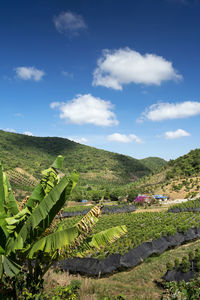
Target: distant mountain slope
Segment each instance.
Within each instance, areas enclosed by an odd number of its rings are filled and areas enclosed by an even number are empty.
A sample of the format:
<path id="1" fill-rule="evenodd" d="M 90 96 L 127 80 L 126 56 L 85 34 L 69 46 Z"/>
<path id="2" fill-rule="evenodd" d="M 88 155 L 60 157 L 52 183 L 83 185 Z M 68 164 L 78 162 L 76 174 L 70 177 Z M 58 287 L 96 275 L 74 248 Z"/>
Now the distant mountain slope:
<path id="1" fill-rule="evenodd" d="M 173 178 L 177 176 L 194 176 L 200 173 L 200 149 L 194 149 L 196 150 L 192 150 L 187 154 L 178 158 L 175 160 L 170 160 L 166 166 L 170 169 L 169 170 L 167 173 L 167 177 L 169 178 Z"/>
<path id="2" fill-rule="evenodd" d="M 179 198 L 184 198 L 193 197 L 200 192 L 200 149 L 191 150 L 188 154 L 182 156 L 174 160 L 171 160 L 159 169 L 152 174 L 146 177 L 141 178 L 134 185 L 138 188 L 144 193 L 152 193 L 165 194 L 174 199 Z"/>
<path id="3" fill-rule="evenodd" d="M 140 162 L 149 169 L 153 171 L 158 169 L 163 166 L 167 163 L 164 159 L 157 157 L 146 157 L 148 158 L 140 159 Z"/>
<path id="4" fill-rule="evenodd" d="M 78 170 L 81 174 L 81 178 L 95 181 L 102 180 L 120 182 L 125 183 L 133 181 L 140 177 L 150 174 L 150 169 L 138 160 L 131 157 L 110 152 L 79 144 L 64 138 L 50 137 L 35 137 L 19 134 L 7 132 L 0 130 L 0 159 L 3 160 L 5 170 L 13 169 L 17 167 L 21 168 L 38 178 L 40 177 L 41 171 L 50 165 L 57 155 L 62 154 L 65 158 L 63 168 L 66 173 L 70 172 L 74 168 Z"/>

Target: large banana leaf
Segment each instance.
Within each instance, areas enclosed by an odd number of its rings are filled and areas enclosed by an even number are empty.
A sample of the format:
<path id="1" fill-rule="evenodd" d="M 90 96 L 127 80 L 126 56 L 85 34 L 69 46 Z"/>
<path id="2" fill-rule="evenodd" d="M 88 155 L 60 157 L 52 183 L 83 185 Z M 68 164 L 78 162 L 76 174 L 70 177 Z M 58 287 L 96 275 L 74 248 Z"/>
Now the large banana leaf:
<path id="1" fill-rule="evenodd" d="M 8 246 L 8 251 L 14 251 L 18 249 L 22 249 L 27 240 L 29 244 L 32 244 L 37 236 L 46 230 L 49 226 L 56 215 L 60 210 L 63 206 L 66 200 L 75 186 L 77 182 L 79 177 L 78 173 L 74 171 L 68 179 L 65 175 L 61 180 L 47 196 L 41 202 L 35 209 L 25 223 L 19 233 L 14 243 L 10 243 Z M 41 229 L 39 231 L 35 229 Z"/>
<path id="2" fill-rule="evenodd" d="M 29 253 L 29 258 L 33 258 L 34 254 L 38 251 L 48 252 L 49 253 L 62 248 L 62 247 L 71 245 L 75 240 L 77 237 L 79 233 L 77 228 L 75 227 L 77 226 L 73 226 L 73 227 L 65 229 L 66 230 L 56 231 L 56 232 L 44 237 L 35 243 L 31 249 Z"/>
<path id="3" fill-rule="evenodd" d="M 8 232 L 10 233 L 15 232 L 16 234 L 18 233 L 30 214 L 31 214 L 27 207 L 17 213 L 16 215 L 12 217 L 6 218 L 7 228 Z"/>
<path id="4" fill-rule="evenodd" d="M 98 204 L 89 211 L 76 225 L 80 232 L 86 234 L 84 233 L 89 233 L 92 229 L 94 225 L 98 222 L 98 220 L 101 215 L 103 209 L 103 205 L 101 203 L 99 204 Z"/>
<path id="5" fill-rule="evenodd" d="M 42 172 L 43 176 L 43 177 L 40 182 L 45 193 L 45 196 L 49 193 L 58 182 L 59 181 L 58 172 L 52 167 L 50 167 Z"/>
<path id="6" fill-rule="evenodd" d="M 18 207 L 9 182 L 7 175 L 3 172 L 3 168 L 1 164 L 0 165 L 0 212 L 4 212 L 9 214 L 12 216 L 18 213 Z"/>
<path id="7" fill-rule="evenodd" d="M 106 230 L 100 232 L 92 236 L 92 238 L 90 242 L 88 243 L 90 247 L 101 248 L 101 247 L 114 242 L 115 241 L 123 235 L 127 233 L 127 229 L 125 225 L 121 225 L 123 226 L 118 226 L 110 228 Z"/>
<path id="8" fill-rule="evenodd" d="M 56 160 L 53 162 L 52 167 L 58 169 L 60 169 L 62 167 L 62 163 L 64 159 L 64 157 L 60 155 L 58 156 L 57 156 Z"/>
<path id="9" fill-rule="evenodd" d="M 6 219 L 8 217 L 6 213 L 4 212 L 0 212 L 0 227 L 3 231 L 6 237 L 6 239 L 9 235 L 7 228 L 7 224 Z"/>
<path id="10" fill-rule="evenodd" d="M 113 227 L 95 234 L 91 237 L 86 237 L 84 241 L 82 238 L 82 243 L 80 243 L 72 253 L 74 256 L 83 257 L 92 251 L 96 249 L 99 250 L 106 247 L 109 244 L 111 244 L 121 237 L 123 235 L 127 233 L 127 227 L 123 225 L 124 226 L 119 226 Z"/>
<path id="11" fill-rule="evenodd" d="M 12 217 L 13 216 L 16 214 L 18 214 L 19 210 L 17 204 L 17 203 L 13 194 L 10 183 L 7 176 L 4 173 L 5 177 L 5 184 L 7 191 L 5 199 L 6 205 L 8 210 Z"/>
<path id="12" fill-rule="evenodd" d="M 28 200 L 24 206 L 25 209 L 27 206 L 29 210 L 32 211 L 34 207 L 44 199 L 45 195 L 45 193 L 43 189 L 41 184 L 39 182 L 37 186 L 36 186 Z"/>
<path id="13" fill-rule="evenodd" d="M 44 198 L 58 182 L 58 177 L 56 169 L 62 167 L 62 162 L 64 158 L 60 155 L 59 155 L 54 162 L 52 166 L 53 167 L 48 169 L 44 171 L 43 172 L 43 176 L 40 182 L 35 188 L 32 193 L 24 207 L 28 207 L 30 211 L 32 211 L 34 207 L 44 199 Z"/>
<path id="14" fill-rule="evenodd" d="M 5 275 L 11 278 L 15 276 L 20 272 L 21 268 L 21 266 L 14 261 L 4 255 L 0 255 L 0 280 L 4 272 L 5 274 Z"/>

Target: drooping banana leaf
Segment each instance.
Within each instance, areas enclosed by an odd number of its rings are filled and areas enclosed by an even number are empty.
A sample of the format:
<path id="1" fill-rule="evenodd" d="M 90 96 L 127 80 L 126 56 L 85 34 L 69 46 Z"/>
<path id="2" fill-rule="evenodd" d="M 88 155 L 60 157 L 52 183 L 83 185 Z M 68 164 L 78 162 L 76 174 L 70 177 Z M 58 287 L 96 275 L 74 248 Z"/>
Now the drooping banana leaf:
<path id="1" fill-rule="evenodd" d="M 15 276 L 20 272 L 21 268 L 21 266 L 14 261 L 4 255 L 0 255 L 0 278 L 1 278 L 3 273 L 5 273 L 5 275 L 11 278 Z"/>
<path id="2" fill-rule="evenodd" d="M 72 252 L 74 256 L 83 257 L 89 252 L 90 252 L 96 249 L 99 250 L 106 247 L 109 244 L 111 244 L 121 237 L 123 235 L 127 233 L 127 231 L 126 226 L 122 225 L 123 226 L 118 226 L 110 228 L 93 235 L 92 237 L 86 238 L 86 239 L 82 241 L 82 245 L 81 243 L 79 248 L 79 246 Z"/>
<path id="3" fill-rule="evenodd" d="M 35 243 L 31 249 L 29 253 L 29 258 L 33 258 L 34 254 L 40 250 L 40 251 L 47 252 L 49 253 L 68 245 L 72 244 L 77 237 L 79 233 L 77 228 L 75 227 L 77 226 L 73 226 L 73 227 L 65 229 L 66 230 L 56 231 L 56 232 L 44 237 Z"/>
<path id="4" fill-rule="evenodd" d="M 97 222 L 99 217 L 100 217 L 104 206 L 100 203 L 101 204 L 98 204 L 89 211 L 76 225 L 80 232 L 87 233 L 89 233 L 93 227 Z"/>
<path id="5" fill-rule="evenodd" d="M 25 223 L 19 233 L 14 243 L 15 244 L 10 243 L 12 246 L 12 250 L 8 245 L 8 251 L 14 251 L 23 248 L 24 244 L 28 241 L 28 243 L 32 244 L 37 236 L 44 232 L 49 226 L 54 218 L 63 206 L 66 201 L 72 190 L 75 186 L 77 182 L 79 177 L 78 173 L 74 171 L 68 179 L 65 175 L 60 181 L 35 209 Z"/>
<path id="6" fill-rule="evenodd" d="M 6 218 L 7 228 L 8 232 L 10 233 L 14 232 L 18 233 L 25 222 L 30 214 L 31 214 L 27 207 L 25 208 L 17 213 L 17 214 L 12 217 Z"/>
<path id="7" fill-rule="evenodd" d="M 71 247 L 67 247 L 70 252 L 73 253 L 77 253 L 76 249 L 78 249 L 84 242 L 84 247 L 90 249 L 90 247 L 88 243 L 85 243 L 85 241 L 88 237 L 89 235 L 92 231 L 95 225 L 98 221 L 101 215 L 103 208 L 103 206 L 101 202 L 94 207 L 77 223 L 75 225 L 78 230 L 79 234 L 77 237 L 70 246 Z M 58 226 L 58 230 L 66 229 L 65 228 L 65 224 L 60 224 L 62 225 Z"/>
<path id="8" fill-rule="evenodd" d="M 100 232 L 92 236 L 92 238 L 90 242 L 88 243 L 90 247 L 94 247 L 99 249 L 100 247 L 105 246 L 108 244 L 112 243 L 118 239 L 123 235 L 127 233 L 127 229 L 125 225 L 121 225 L 123 226 L 118 226 L 110 228 L 106 230 Z"/>

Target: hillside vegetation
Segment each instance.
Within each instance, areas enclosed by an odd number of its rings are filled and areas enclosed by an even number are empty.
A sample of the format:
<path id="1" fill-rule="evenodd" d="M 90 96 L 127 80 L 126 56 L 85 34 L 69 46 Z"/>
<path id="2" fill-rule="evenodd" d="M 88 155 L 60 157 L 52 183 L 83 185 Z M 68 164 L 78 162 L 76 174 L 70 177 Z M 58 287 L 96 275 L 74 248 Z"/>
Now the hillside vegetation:
<path id="1" fill-rule="evenodd" d="M 34 176 L 34 177 L 39 178 L 42 170 L 48 166 L 55 157 L 60 154 L 65 157 L 63 168 L 64 172 L 68 173 L 75 169 L 81 173 L 81 178 L 83 179 L 95 181 L 107 181 L 125 183 L 134 181 L 143 176 L 150 174 L 151 170 L 156 167 L 157 163 L 155 160 L 151 163 L 147 163 L 127 156 L 94 148 L 76 143 L 67 139 L 54 137 L 34 137 L 20 134 L 5 132 L 0 130 L 0 159 L 3 160 L 5 170 L 15 169 L 17 167 L 21 168 Z"/>
<path id="2" fill-rule="evenodd" d="M 200 191 L 200 149 L 196 149 L 189 152 L 189 153 L 174 160 L 171 160 L 159 169 L 152 174 L 144 177 L 138 180 L 134 185 L 144 193 L 152 193 L 165 194 L 172 199 L 181 198 L 187 198 L 196 196 Z"/>
<path id="3" fill-rule="evenodd" d="M 157 157 L 149 157 L 142 159 L 139 161 L 149 169 L 153 171 L 158 170 L 167 163 L 166 162 L 164 159 Z"/>

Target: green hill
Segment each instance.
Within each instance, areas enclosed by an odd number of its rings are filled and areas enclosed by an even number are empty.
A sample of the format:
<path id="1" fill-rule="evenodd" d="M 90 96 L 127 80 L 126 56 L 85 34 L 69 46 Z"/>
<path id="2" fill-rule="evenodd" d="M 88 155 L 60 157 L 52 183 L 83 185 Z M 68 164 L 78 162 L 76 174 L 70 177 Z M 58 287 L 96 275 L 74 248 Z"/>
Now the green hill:
<path id="1" fill-rule="evenodd" d="M 178 176 L 181 177 L 188 177 L 198 175 L 200 172 L 200 149 L 194 149 L 196 150 L 192 150 L 187 154 L 178 158 L 175 160 L 170 160 L 166 166 L 168 170 L 167 173 L 167 178 L 173 178 Z"/>
<path id="2" fill-rule="evenodd" d="M 151 193 L 165 194 L 174 199 L 179 198 L 186 198 L 194 196 L 200 192 L 200 149 L 191 150 L 188 154 L 182 156 L 174 160 L 171 160 L 156 170 L 151 174 L 140 179 L 134 183 L 134 187 L 139 189 L 143 193 Z"/>
<path id="3" fill-rule="evenodd" d="M 158 170 L 167 163 L 164 159 L 157 157 L 146 157 L 148 158 L 140 159 L 140 162 L 145 166 L 152 171 Z"/>
<path id="4" fill-rule="evenodd" d="M 63 168 L 65 173 L 72 171 L 75 167 L 81 174 L 82 180 L 94 181 L 101 182 L 99 181 L 126 183 L 137 180 L 136 179 L 148 174 L 152 171 L 140 161 L 131 157 L 86 146 L 63 138 L 51 137 L 36 137 L 13 133 L 7 132 L 0 130 L 0 158 L 3 162 L 5 171 L 12 170 L 18 167 L 33 175 L 37 179 L 40 177 L 41 171 L 50 165 L 57 155 L 62 154 L 65 158 Z"/>

